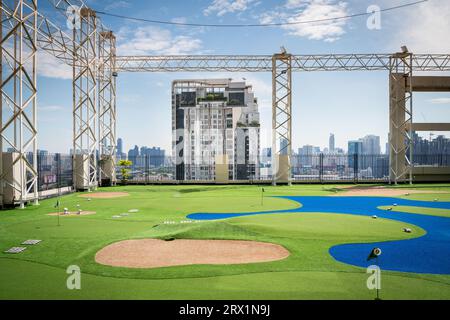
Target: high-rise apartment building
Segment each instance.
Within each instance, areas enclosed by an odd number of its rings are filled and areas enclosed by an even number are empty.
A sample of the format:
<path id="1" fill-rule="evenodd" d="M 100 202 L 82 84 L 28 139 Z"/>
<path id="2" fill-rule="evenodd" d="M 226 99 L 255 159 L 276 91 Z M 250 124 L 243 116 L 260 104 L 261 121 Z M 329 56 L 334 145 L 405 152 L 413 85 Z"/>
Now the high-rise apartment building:
<path id="1" fill-rule="evenodd" d="M 320 153 L 320 147 L 318 147 L 310 145 L 306 145 L 298 149 L 298 153 L 299 163 L 300 164 L 304 166 L 311 166 L 315 163 L 314 159 L 320 159 L 317 157 Z"/>
<path id="2" fill-rule="evenodd" d="M 352 169 L 355 165 L 356 164 L 354 160 L 355 160 L 355 154 L 357 157 L 360 156 L 363 152 L 363 145 L 361 140 L 358 140 L 354 141 L 348 141 L 348 166 Z M 360 160 L 358 157 L 358 165 L 360 161 Z"/>
<path id="3" fill-rule="evenodd" d="M 122 138 L 118 138 L 117 143 L 117 154 L 122 155 L 123 151 L 123 142 Z"/>
<path id="4" fill-rule="evenodd" d="M 362 142 L 362 153 L 366 155 L 377 155 L 381 154 L 380 138 L 379 136 L 371 135 L 367 135 L 359 140 Z"/>
<path id="5" fill-rule="evenodd" d="M 160 148 L 161 147 L 155 147 L 149 148 L 145 146 L 144 146 L 140 148 L 140 154 L 143 159 L 147 161 L 148 165 L 154 167 L 159 167 L 164 165 L 165 159 L 165 150 Z"/>
<path id="6" fill-rule="evenodd" d="M 125 159 L 126 159 L 127 156 L 125 152 L 124 154 L 123 147 L 123 140 L 122 138 L 118 138 L 117 142 L 116 153 L 116 157 L 118 160 Z"/>
<path id="7" fill-rule="evenodd" d="M 234 82 L 230 79 L 211 79 L 207 80 L 177 80 L 173 82 L 172 93 L 173 154 L 176 162 L 176 180 L 216 180 L 216 164 L 228 165 L 228 179 L 232 180 L 251 179 L 259 179 L 260 138 L 260 119 L 257 101 L 252 91 L 252 87 L 244 82 Z"/>

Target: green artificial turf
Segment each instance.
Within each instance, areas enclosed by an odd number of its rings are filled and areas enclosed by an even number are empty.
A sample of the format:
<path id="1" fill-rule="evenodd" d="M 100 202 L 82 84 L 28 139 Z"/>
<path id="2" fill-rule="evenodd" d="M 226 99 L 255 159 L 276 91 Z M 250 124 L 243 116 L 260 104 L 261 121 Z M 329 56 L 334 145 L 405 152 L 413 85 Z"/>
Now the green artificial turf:
<path id="1" fill-rule="evenodd" d="M 379 206 L 381 207 L 377 207 L 382 210 L 386 210 L 391 209 L 391 211 L 398 212 L 403 212 L 415 214 L 431 215 L 432 216 L 450 217 L 450 210 L 446 209 L 428 208 L 412 206 Z"/>
<path id="2" fill-rule="evenodd" d="M 61 226 L 57 226 L 58 217 L 46 215 L 55 211 L 55 199 L 45 200 L 38 206 L 0 212 L 0 251 L 16 245 L 27 239 L 42 239 L 41 243 L 17 255 L 0 254 L 0 299 L 266 299 L 372 299 L 375 293 L 366 288 L 367 275 L 364 269 L 337 262 L 328 253 L 329 248 L 337 244 L 384 241 L 417 237 L 424 234 L 424 230 L 410 224 L 412 235 L 401 231 L 406 224 L 390 220 L 339 214 L 307 213 L 272 214 L 241 217 L 218 221 L 205 221 L 187 224 L 181 223 L 190 212 L 222 212 L 267 211 L 296 208 L 298 204 L 289 200 L 270 197 L 278 195 L 333 195 L 335 186 L 308 185 L 288 187 L 265 187 L 264 200 L 261 205 L 261 186 L 134 186 L 106 188 L 99 191 L 124 191 L 131 194 L 125 198 L 85 200 L 77 194 L 61 197 L 61 206 L 75 212 L 77 203 L 83 210 L 96 211 L 96 215 L 60 217 Z M 110 267 L 97 264 L 94 259 L 95 253 L 106 245 L 122 240 L 139 238 L 216 239 L 256 240 L 280 244 L 292 253 L 287 259 L 273 262 L 232 265 L 197 265 L 150 269 L 137 269 Z M 450 299 L 450 276 L 417 274 L 394 272 L 382 272 L 382 297 L 389 299 Z M 66 289 L 66 267 L 77 264 L 82 270 L 82 290 Z M 119 219 L 111 218 L 122 213 L 129 214 Z M 439 186 L 439 190 L 450 190 L 449 186 Z M 138 209 L 138 213 L 129 213 L 129 209 Z M 433 200 L 437 195 L 426 194 Z M 163 224 L 172 220 L 176 224 Z"/>

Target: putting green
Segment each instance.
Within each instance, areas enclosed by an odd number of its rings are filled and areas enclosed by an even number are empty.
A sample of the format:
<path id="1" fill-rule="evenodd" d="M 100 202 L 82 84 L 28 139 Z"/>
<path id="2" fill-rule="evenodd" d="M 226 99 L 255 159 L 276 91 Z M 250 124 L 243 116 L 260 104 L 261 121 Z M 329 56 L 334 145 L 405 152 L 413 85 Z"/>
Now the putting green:
<path id="1" fill-rule="evenodd" d="M 288 200 L 269 197 L 277 195 L 333 195 L 332 186 L 307 185 L 288 187 L 266 187 L 262 205 L 261 188 L 256 186 L 131 186 L 100 189 L 110 192 L 129 192 L 129 197 L 110 199 L 83 199 L 74 194 L 62 197 L 61 206 L 73 210 L 79 204 L 82 210 L 96 211 L 96 215 L 60 219 L 61 226 L 57 227 L 57 218 L 46 214 L 54 211 L 55 199 L 45 200 L 38 206 L 0 212 L 0 251 L 20 244 L 25 239 L 39 239 L 44 241 L 17 255 L 0 254 L 0 298 L 5 299 L 82 299 L 316 299 L 371 299 L 375 295 L 365 287 L 367 278 L 365 270 L 335 261 L 328 253 L 329 248 L 336 244 L 406 239 L 423 235 L 423 230 L 411 224 L 412 234 L 400 232 L 406 224 L 384 219 L 368 219 L 368 217 L 319 213 L 298 213 L 250 216 L 218 221 L 184 223 L 186 215 L 193 212 L 231 212 L 280 210 L 296 208 L 297 204 Z M 252 240 L 280 244 L 292 253 L 286 260 L 251 264 L 182 266 L 140 270 L 105 266 L 95 263 L 94 257 L 96 252 L 109 244 L 123 240 L 144 238 L 219 239 Z M 382 297 L 394 299 L 450 299 L 450 276 L 387 272 L 383 272 L 383 284 Z M 66 290 L 66 268 L 70 265 L 78 265 L 82 273 L 82 290 Z M 450 186 L 439 186 L 448 191 Z M 432 194 L 427 194 L 432 199 L 437 197 Z M 131 214 L 129 209 L 139 209 Z"/>
<path id="2" fill-rule="evenodd" d="M 408 206 L 382 206 L 378 208 L 382 210 L 386 210 L 390 209 L 391 211 L 398 212 L 403 212 L 416 214 L 420 214 L 445 217 L 450 217 L 450 210 L 446 209 L 426 208 L 422 207 Z"/>

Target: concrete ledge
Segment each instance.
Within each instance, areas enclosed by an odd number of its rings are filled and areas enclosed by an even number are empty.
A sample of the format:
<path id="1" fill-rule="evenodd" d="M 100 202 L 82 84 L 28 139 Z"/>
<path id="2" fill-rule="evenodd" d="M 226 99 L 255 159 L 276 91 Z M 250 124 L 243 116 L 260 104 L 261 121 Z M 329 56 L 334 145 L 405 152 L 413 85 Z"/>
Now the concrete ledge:
<path id="1" fill-rule="evenodd" d="M 412 126 L 412 130 L 415 131 L 450 131 L 450 123 L 413 123 Z M 406 130 L 409 130 L 410 125 L 408 123 L 406 126 Z"/>
<path id="2" fill-rule="evenodd" d="M 413 169 L 413 177 L 415 182 L 437 182 L 450 181 L 450 167 L 416 167 L 414 168 Z"/>
<path id="3" fill-rule="evenodd" d="M 413 76 L 412 84 L 413 88 L 413 91 L 420 92 L 450 92 L 450 77 L 440 76 Z M 410 80 L 408 77 L 407 82 L 407 86 L 411 85 L 410 84 Z"/>

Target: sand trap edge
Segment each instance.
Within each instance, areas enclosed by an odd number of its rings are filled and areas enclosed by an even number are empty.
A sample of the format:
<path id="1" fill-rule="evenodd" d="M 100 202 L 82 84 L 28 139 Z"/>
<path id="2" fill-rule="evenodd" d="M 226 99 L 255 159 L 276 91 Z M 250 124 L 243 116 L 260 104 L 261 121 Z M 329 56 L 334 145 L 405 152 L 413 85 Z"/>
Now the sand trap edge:
<path id="1" fill-rule="evenodd" d="M 244 240 L 228 240 L 178 239 L 170 241 L 166 241 L 158 239 L 134 239 L 116 242 L 106 246 L 98 251 L 95 256 L 96 263 L 107 266 L 137 269 L 148 269 L 179 266 L 198 265 L 225 265 L 258 263 L 279 261 L 289 257 L 290 253 L 287 249 L 280 245 L 266 242 L 250 241 Z"/>
<path id="2" fill-rule="evenodd" d="M 85 198 L 100 199 L 108 199 L 124 197 L 129 196 L 130 194 L 126 192 L 96 192 L 94 193 L 87 193 L 79 195 L 79 197 Z"/>

